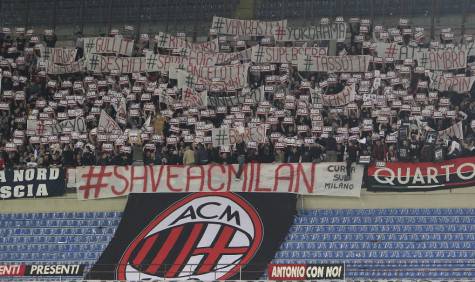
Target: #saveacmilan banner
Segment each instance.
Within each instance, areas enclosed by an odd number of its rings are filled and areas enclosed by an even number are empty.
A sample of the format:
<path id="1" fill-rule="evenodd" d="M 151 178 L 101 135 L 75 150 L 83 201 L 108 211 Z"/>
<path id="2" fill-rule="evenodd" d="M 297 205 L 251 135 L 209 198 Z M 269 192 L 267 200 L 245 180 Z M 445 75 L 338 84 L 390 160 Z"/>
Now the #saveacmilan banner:
<path id="1" fill-rule="evenodd" d="M 168 165 L 146 166 L 91 166 L 76 168 L 76 185 L 78 192 L 78 199 L 83 200 L 124 196 L 133 193 L 161 193 L 194 192 L 233 192 L 292 193 L 308 195 L 325 195 L 359 197 L 360 193 L 363 175 L 363 167 L 358 165 L 352 166 L 352 176 L 350 180 L 346 179 L 346 163 L 325 163 L 319 164 L 305 163 L 264 164 L 256 163 L 249 163 L 244 165 L 240 182 L 234 180 L 238 169 L 238 165 L 229 165 L 215 164 L 199 166 Z"/>
<path id="2" fill-rule="evenodd" d="M 377 167 L 373 165 L 368 168 L 368 190 L 373 191 L 423 191 L 454 188 L 475 185 L 475 157 L 465 157 L 446 161 L 438 163 L 408 163 L 402 162 L 386 163 L 385 167 Z"/>
<path id="3" fill-rule="evenodd" d="M 283 193 L 276 194 L 234 193 L 200 193 L 134 194 L 130 195 L 121 221 L 110 243 L 85 279 L 110 280 L 163 280 L 167 279 L 208 281 L 215 280 L 259 279 L 274 256 L 289 230 L 296 212 L 296 196 Z"/>
<path id="4" fill-rule="evenodd" d="M 62 168 L 30 168 L 28 169 L 23 169 L 13 170 L 9 169 L 0 171 L 0 199 L 32 198 L 46 197 L 63 195 L 66 189 L 65 176 L 64 172 Z"/>

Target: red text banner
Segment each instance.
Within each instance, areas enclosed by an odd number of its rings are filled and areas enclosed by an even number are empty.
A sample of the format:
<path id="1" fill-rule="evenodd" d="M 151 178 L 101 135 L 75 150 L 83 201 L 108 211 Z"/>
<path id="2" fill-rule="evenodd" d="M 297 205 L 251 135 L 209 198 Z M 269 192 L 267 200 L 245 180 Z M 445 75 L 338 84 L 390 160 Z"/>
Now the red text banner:
<path id="1" fill-rule="evenodd" d="M 475 157 L 465 157 L 437 163 L 410 163 L 400 162 L 388 163 L 383 167 L 378 167 L 373 165 L 368 168 L 368 190 L 377 191 L 414 191 L 433 190 L 454 188 L 475 185 Z"/>
<path id="2" fill-rule="evenodd" d="M 273 36 L 274 29 L 286 29 L 287 25 L 287 20 L 275 21 L 244 20 L 226 18 L 214 16 L 210 32 L 211 30 L 219 34 L 226 35 L 249 36 Z"/>
<path id="3" fill-rule="evenodd" d="M 96 73 L 109 73 L 112 71 L 117 71 L 122 74 L 133 73 L 142 73 L 147 71 L 146 58 L 144 57 L 123 57 L 103 56 L 95 54 L 91 54 L 86 57 L 86 64 L 87 70 Z"/>
<path id="4" fill-rule="evenodd" d="M 252 62 L 260 64 L 274 63 L 278 63 L 297 64 L 298 55 L 319 56 L 323 56 L 327 55 L 327 47 L 274 47 L 254 46 L 252 49 Z"/>
<path id="5" fill-rule="evenodd" d="M 298 55 L 298 71 L 325 72 L 366 72 L 368 68 L 371 57 L 366 55 L 337 56 L 318 56 Z"/>
<path id="6" fill-rule="evenodd" d="M 96 37 L 84 38 L 84 45 L 85 53 L 88 54 L 94 53 L 97 54 L 111 54 L 131 56 L 133 50 L 134 44 L 134 40 L 125 39 L 121 36 L 116 36 L 114 37 Z"/>
<path id="7" fill-rule="evenodd" d="M 249 163 L 244 165 L 240 181 L 235 180 L 239 165 L 229 165 L 215 164 L 199 166 L 168 165 L 148 166 L 91 166 L 76 168 L 76 186 L 78 190 L 78 199 L 83 200 L 116 197 L 124 196 L 133 193 L 167 193 L 190 192 L 230 192 L 292 193 L 308 195 L 325 195 L 359 197 L 360 193 L 363 175 L 363 166 L 353 166 L 351 179 L 346 178 L 346 163 L 331 163 L 317 164 L 309 163 L 287 164 L 271 164 Z"/>

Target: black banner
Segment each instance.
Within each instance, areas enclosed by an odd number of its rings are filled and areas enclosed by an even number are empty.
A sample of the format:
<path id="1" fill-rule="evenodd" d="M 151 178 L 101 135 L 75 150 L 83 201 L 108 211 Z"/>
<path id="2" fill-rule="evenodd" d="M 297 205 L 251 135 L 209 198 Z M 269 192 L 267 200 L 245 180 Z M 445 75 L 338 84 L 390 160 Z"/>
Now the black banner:
<path id="1" fill-rule="evenodd" d="M 153 280 L 158 279 L 201 280 L 248 280 L 259 279 L 266 270 L 268 264 L 272 259 L 289 230 L 296 212 L 296 195 L 283 193 L 190 193 L 130 194 L 122 220 L 112 240 L 97 262 L 85 279 Z"/>
<path id="2" fill-rule="evenodd" d="M 26 265 L 24 276 L 69 276 L 82 277 L 84 274 L 85 264 L 55 264 L 51 265 L 47 264 L 36 264 L 34 265 Z"/>
<path id="3" fill-rule="evenodd" d="M 13 170 L 9 169 L 0 171 L 0 199 L 31 198 L 47 197 L 56 196 L 60 196 L 64 194 L 66 189 L 65 176 L 64 170 L 61 168 L 29 168 L 27 169 L 17 169 Z"/>
<path id="4" fill-rule="evenodd" d="M 378 166 L 374 164 L 368 167 L 367 184 L 367 190 L 372 191 L 396 191 L 400 192 L 423 191 L 427 191 L 471 186 L 475 185 L 475 157 L 465 157 L 439 162 L 422 162 L 418 163 L 402 162 L 389 162 L 384 164 L 384 166 Z"/>

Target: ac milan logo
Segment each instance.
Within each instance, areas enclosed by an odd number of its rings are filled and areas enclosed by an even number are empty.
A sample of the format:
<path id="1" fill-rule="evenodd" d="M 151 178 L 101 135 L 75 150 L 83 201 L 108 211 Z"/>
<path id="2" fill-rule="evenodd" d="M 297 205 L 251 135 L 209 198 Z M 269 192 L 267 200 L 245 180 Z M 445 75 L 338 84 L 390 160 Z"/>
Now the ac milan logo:
<path id="1" fill-rule="evenodd" d="M 126 250 L 120 260 L 116 274 L 116 278 L 122 280 L 157 279 L 195 279 L 204 280 L 227 279 L 238 273 L 241 267 L 249 262 L 255 255 L 261 244 L 263 236 L 263 228 L 261 220 L 254 208 L 246 201 L 237 195 L 230 193 L 197 193 L 189 196 L 175 203 L 153 220 L 132 242 Z"/>

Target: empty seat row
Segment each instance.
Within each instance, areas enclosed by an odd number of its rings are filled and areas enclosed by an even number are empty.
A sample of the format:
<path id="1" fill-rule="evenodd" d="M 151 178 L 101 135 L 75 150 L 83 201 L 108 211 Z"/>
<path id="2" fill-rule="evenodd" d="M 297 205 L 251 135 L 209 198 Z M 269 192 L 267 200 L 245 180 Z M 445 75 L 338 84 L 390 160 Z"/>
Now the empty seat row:
<path id="1" fill-rule="evenodd" d="M 353 242 L 360 241 L 369 242 L 376 241 L 374 242 L 399 241 L 409 241 L 413 242 L 424 241 L 446 241 L 450 240 L 461 241 L 475 241 L 475 233 L 390 233 L 348 233 L 344 234 L 328 233 L 323 234 L 321 233 L 296 233 L 292 232 L 287 235 L 287 239 L 290 241 L 302 241 L 325 242 Z"/>
<path id="2" fill-rule="evenodd" d="M 471 241 L 466 242 L 454 241 L 436 241 L 434 242 L 285 242 L 280 249 L 285 250 L 357 250 L 432 250 L 475 250 L 475 242 Z"/>
<path id="3" fill-rule="evenodd" d="M 108 243 L 100 244 L 102 243 L 92 244 L 86 244 L 31 244 L 9 245 L 0 245 L 0 252 L 28 252 L 32 253 L 39 252 L 85 252 L 90 251 L 99 252 L 103 251 L 106 247 Z"/>
<path id="4" fill-rule="evenodd" d="M 388 216 L 342 216 L 338 217 L 306 215 L 304 216 L 300 216 L 295 219 L 295 223 L 300 224 L 336 224 L 334 225 L 343 224 L 347 225 L 358 224 L 383 224 L 381 225 L 390 224 L 475 224 L 475 216 L 458 215 L 456 216 Z"/>
<path id="5" fill-rule="evenodd" d="M 299 210 L 299 215 L 326 216 L 336 217 L 345 216 L 357 217 L 358 216 L 454 216 L 475 215 L 475 209 L 471 208 L 453 208 L 449 209 L 439 208 L 404 208 L 396 209 L 391 209 L 326 209 L 304 210 Z"/>
<path id="6" fill-rule="evenodd" d="M 100 227 L 84 228 L 71 228 L 67 227 L 63 228 L 32 228 L 23 227 L 19 228 L 0 228 L 0 236 L 10 236 L 14 235 L 19 236 L 29 236 L 52 235 L 82 235 L 105 234 L 114 234 L 116 228 L 110 227 L 104 228 Z"/>
<path id="7" fill-rule="evenodd" d="M 380 259 L 387 258 L 399 259 L 422 258 L 442 258 L 465 259 L 475 259 L 475 252 L 472 250 L 356 250 L 341 250 L 337 251 L 280 251 L 276 254 L 276 258 L 286 258 L 299 259 L 303 258 L 320 259 L 343 259 L 356 258 L 367 259 L 376 258 Z"/>
<path id="8" fill-rule="evenodd" d="M 96 260 L 100 256 L 101 252 L 71 252 L 73 253 L 65 252 L 52 252 L 36 253 L 32 253 L 24 252 L 26 253 L 10 252 L 0 252 L 0 260 L 13 262 L 18 261 L 33 261 L 37 262 L 46 261 L 55 261 L 60 264 L 64 260 L 85 260 L 83 259 L 89 260 L 92 262 Z"/>
<path id="9" fill-rule="evenodd" d="M 50 219 L 113 219 L 120 218 L 122 214 L 121 212 L 56 212 L 52 213 L 12 213 L 0 214 L 0 221 L 13 219 L 14 220 L 27 220 Z"/>
<path id="10" fill-rule="evenodd" d="M 41 220 L 16 220 L 12 219 L 0 221 L 0 228 L 9 227 L 63 227 L 76 227 L 95 226 L 100 227 L 115 226 L 119 224 L 120 218 L 114 219 L 66 219 L 58 220 L 54 219 L 48 220 L 43 219 Z"/>
<path id="11" fill-rule="evenodd" d="M 107 235 L 86 235 L 74 236 L 70 235 L 68 236 L 62 235 L 60 236 L 20 236 L 0 237 L 0 244 L 21 244 L 52 243 L 50 244 L 57 243 L 88 243 L 105 242 L 109 242 L 111 236 Z"/>
<path id="12" fill-rule="evenodd" d="M 422 225 L 296 225 L 291 228 L 291 232 L 300 233 L 376 233 L 471 233 L 475 232 L 475 224 L 444 224 L 446 225 L 438 224 L 426 224 Z"/>

